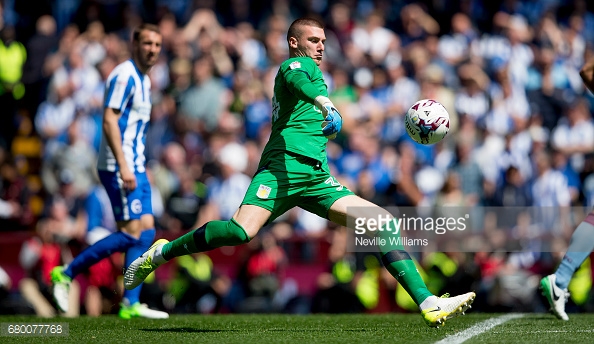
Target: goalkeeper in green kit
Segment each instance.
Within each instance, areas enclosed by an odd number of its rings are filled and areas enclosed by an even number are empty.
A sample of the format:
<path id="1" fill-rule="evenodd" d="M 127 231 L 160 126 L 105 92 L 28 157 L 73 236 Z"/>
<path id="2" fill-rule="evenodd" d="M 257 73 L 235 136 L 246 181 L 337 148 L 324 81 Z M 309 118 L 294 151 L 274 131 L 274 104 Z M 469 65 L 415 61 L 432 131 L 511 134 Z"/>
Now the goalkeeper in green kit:
<path id="1" fill-rule="evenodd" d="M 211 221 L 171 242 L 163 239 L 156 241 L 151 248 L 129 266 L 125 274 L 125 287 L 130 290 L 139 284 L 160 265 L 178 256 L 207 251 L 223 246 L 234 246 L 249 242 L 262 227 L 270 223 L 289 209 L 298 206 L 342 226 L 353 223 L 355 218 L 364 217 L 385 216 L 390 214 L 378 206 L 356 195 L 345 187 L 339 184 L 329 171 L 326 153 L 326 143 L 340 131 L 343 119 L 328 97 L 327 88 L 322 73 L 318 67 L 322 60 L 326 36 L 321 23 L 314 19 L 302 18 L 294 21 L 289 28 L 287 36 L 290 58 L 282 63 L 276 76 L 272 104 L 272 131 L 257 170 L 241 205 L 230 221 Z M 473 292 L 454 297 L 437 298 L 429 291 L 419 274 L 413 261 L 402 246 L 390 244 L 390 240 L 384 240 L 385 245 L 379 247 L 384 265 L 388 270 L 404 287 L 419 307 L 426 323 L 433 327 L 441 326 L 448 319 L 464 313 L 476 296 Z M 395 235 L 390 223 L 376 234 L 386 238 Z"/>

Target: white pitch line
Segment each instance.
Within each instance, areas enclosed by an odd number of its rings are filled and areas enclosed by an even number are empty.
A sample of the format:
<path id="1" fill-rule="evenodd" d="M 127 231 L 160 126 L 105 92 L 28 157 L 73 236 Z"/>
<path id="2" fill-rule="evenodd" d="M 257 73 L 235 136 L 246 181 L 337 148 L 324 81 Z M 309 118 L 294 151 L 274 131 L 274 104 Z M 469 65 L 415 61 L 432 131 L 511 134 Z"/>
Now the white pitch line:
<path id="1" fill-rule="evenodd" d="M 463 331 L 447 337 L 435 343 L 436 344 L 460 344 L 475 336 L 479 335 L 491 329 L 492 328 L 514 319 L 520 318 L 524 316 L 523 314 L 507 314 L 493 319 L 489 319 L 473 326 Z"/>

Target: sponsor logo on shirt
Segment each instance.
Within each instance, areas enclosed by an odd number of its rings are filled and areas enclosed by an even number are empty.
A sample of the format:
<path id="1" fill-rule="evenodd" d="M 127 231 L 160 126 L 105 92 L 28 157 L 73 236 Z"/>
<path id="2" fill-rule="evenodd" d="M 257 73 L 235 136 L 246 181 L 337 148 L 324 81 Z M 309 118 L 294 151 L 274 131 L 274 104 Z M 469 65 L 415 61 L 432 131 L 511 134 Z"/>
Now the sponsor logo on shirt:
<path id="1" fill-rule="evenodd" d="M 289 65 L 290 69 L 294 69 L 301 68 L 301 66 L 300 62 L 296 61 L 293 62 Z"/>

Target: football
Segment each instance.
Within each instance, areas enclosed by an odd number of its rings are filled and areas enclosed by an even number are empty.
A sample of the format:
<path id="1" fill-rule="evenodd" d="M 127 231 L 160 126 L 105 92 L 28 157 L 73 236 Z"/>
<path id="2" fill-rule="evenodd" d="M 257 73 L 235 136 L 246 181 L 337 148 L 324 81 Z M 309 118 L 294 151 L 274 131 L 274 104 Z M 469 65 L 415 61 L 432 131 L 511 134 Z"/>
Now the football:
<path id="1" fill-rule="evenodd" d="M 434 144 L 442 140 L 448 133 L 450 126 L 449 114 L 443 105 L 437 101 L 430 99 L 424 99 L 418 101 L 410 107 L 405 116 L 405 127 L 408 134 L 415 142 L 422 144 Z"/>

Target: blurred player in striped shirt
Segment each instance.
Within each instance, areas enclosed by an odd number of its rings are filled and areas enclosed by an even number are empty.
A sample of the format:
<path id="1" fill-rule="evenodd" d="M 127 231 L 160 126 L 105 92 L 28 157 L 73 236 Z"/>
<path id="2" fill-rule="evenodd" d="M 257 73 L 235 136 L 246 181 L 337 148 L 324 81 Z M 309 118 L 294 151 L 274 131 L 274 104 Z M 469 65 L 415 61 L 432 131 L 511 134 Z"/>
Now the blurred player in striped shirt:
<path id="1" fill-rule="evenodd" d="M 100 147 L 97 167 L 100 179 L 108 194 L 117 223 L 118 231 L 97 242 L 82 252 L 67 266 L 56 267 L 51 273 L 53 288 L 53 296 L 59 309 L 66 312 L 68 308 L 68 290 L 72 279 L 95 263 L 115 252 L 125 252 L 125 263 L 126 267 L 150 247 L 155 235 L 150 186 L 145 172 L 145 137 L 151 113 L 150 82 L 147 72 L 157 61 L 161 49 L 162 37 L 157 26 L 149 24 L 143 24 L 134 31 L 132 39 L 132 58 L 118 65 L 108 77 L 105 92 L 103 126 L 103 137 Z M 124 292 L 119 316 L 124 319 L 137 317 L 154 318 L 169 318 L 167 313 L 150 309 L 139 301 L 141 286 Z"/>

